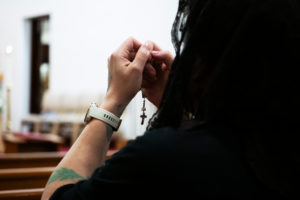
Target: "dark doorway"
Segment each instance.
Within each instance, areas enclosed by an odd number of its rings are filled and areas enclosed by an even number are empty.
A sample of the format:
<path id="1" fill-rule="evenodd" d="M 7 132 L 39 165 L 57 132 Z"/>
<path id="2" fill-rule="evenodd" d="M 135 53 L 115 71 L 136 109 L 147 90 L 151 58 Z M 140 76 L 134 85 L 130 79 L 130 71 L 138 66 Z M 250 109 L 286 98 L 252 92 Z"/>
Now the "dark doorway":
<path id="1" fill-rule="evenodd" d="M 42 99 L 44 92 L 48 89 L 49 85 L 49 69 L 50 65 L 49 60 L 49 47 L 50 49 L 49 40 L 49 24 L 50 16 L 44 16 L 31 19 L 31 67 L 30 100 L 30 113 L 40 113 L 42 109 Z"/>

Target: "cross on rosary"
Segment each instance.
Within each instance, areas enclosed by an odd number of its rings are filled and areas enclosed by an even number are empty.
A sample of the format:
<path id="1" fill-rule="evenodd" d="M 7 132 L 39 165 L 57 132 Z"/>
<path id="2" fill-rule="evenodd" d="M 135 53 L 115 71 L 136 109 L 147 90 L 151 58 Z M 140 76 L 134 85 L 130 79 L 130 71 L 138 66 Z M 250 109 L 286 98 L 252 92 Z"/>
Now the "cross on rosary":
<path id="1" fill-rule="evenodd" d="M 144 111 L 142 115 L 139 116 L 142 118 L 141 125 L 145 124 L 144 123 L 144 119 L 147 118 L 147 115 L 145 115 Z"/>
<path id="2" fill-rule="evenodd" d="M 145 98 L 143 95 L 143 105 L 142 109 L 141 109 L 143 113 L 141 113 L 143 114 L 139 116 L 142 118 L 141 125 L 145 124 L 144 123 L 145 118 L 147 118 L 147 115 L 145 113 L 146 109 L 145 104 Z"/>

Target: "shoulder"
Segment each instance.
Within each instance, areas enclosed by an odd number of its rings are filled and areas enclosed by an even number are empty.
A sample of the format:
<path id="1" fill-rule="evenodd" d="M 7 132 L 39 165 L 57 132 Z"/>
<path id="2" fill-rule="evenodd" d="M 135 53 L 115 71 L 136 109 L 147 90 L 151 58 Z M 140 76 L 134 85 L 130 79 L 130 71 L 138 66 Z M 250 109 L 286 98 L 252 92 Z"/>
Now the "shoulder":
<path id="1" fill-rule="evenodd" d="M 198 185 L 195 189 L 201 191 L 205 191 L 210 194 L 215 192 L 223 194 L 232 193 L 237 189 L 242 193 L 247 193 L 249 188 L 256 188 L 252 184 L 247 169 L 243 164 L 242 160 L 239 154 L 239 149 L 234 147 L 234 143 L 230 138 L 230 134 L 226 130 L 217 133 L 207 129 L 200 129 L 190 132 L 186 132 L 166 127 L 150 131 L 132 141 L 112 158 L 108 163 L 107 168 L 112 169 L 111 166 L 116 166 L 116 170 L 112 174 L 118 178 L 122 176 L 128 178 L 128 180 L 141 183 L 145 180 L 149 183 L 157 182 L 158 178 L 163 185 L 163 183 L 181 185 L 181 186 L 193 184 Z"/>
<path id="2" fill-rule="evenodd" d="M 137 137 L 137 138 L 129 143 L 129 145 L 136 145 L 142 143 L 143 143 L 144 147 L 151 147 L 153 146 L 157 148 L 158 147 L 163 146 L 163 148 L 170 147 L 171 143 L 173 145 L 179 145 L 186 144 L 190 142 L 204 143 L 208 142 L 213 143 L 218 143 L 218 141 L 214 140 L 214 136 L 210 134 L 210 132 L 205 129 L 201 129 L 196 131 L 190 132 L 179 130 L 169 127 L 165 127 L 163 128 L 155 129 L 150 131 L 144 132 L 146 133 L 142 136 Z"/>
<path id="3" fill-rule="evenodd" d="M 218 134 L 205 128 L 203 128 L 191 131 L 185 131 L 179 130 L 169 127 L 162 128 L 156 129 L 146 132 L 143 136 L 138 137 L 127 145 L 127 148 L 135 147 L 145 151 L 153 150 L 152 153 L 157 152 L 161 153 L 164 152 L 171 154 L 168 156 L 175 155 L 177 156 L 181 153 L 195 154 L 199 155 L 210 154 L 216 154 L 220 153 L 223 154 L 228 151 L 227 149 L 228 143 L 231 143 L 230 138 L 225 139 Z M 224 132 L 221 134 L 225 135 L 228 133 Z M 176 149 L 176 151 L 173 150 Z"/>
<path id="4" fill-rule="evenodd" d="M 179 130 L 169 127 L 161 128 L 145 132 L 145 134 L 128 143 L 128 144 L 120 153 L 125 152 L 129 150 L 133 150 L 142 157 L 146 157 L 148 156 L 153 157 L 152 160 L 157 158 L 164 157 L 163 160 L 170 161 L 173 157 L 179 160 L 180 156 L 181 156 L 187 159 L 191 155 L 202 155 L 205 153 L 217 153 L 217 151 L 224 152 L 222 148 L 223 145 L 221 141 L 207 130 L 203 129 L 192 132 L 187 132 Z"/>
<path id="5" fill-rule="evenodd" d="M 168 155 L 168 158 L 172 153 L 168 151 L 176 146 L 180 143 L 181 133 L 172 128 L 167 127 L 165 128 L 156 129 L 154 130 L 145 132 L 144 135 L 140 136 L 133 140 L 128 142 L 129 143 L 112 157 L 112 161 L 117 158 L 124 157 L 128 157 L 138 161 L 143 160 L 148 161 L 152 161 Z M 130 162 L 127 158 L 126 161 Z"/>
<path id="6" fill-rule="evenodd" d="M 236 153 L 227 149 L 228 144 L 222 138 L 206 129 L 201 129 L 191 132 L 187 132 L 168 127 L 164 127 L 146 132 L 143 136 L 138 137 L 134 140 L 130 142 L 114 156 L 113 156 L 111 161 L 116 161 L 123 157 L 126 161 L 134 163 L 144 163 L 139 165 L 146 165 L 142 167 L 152 166 L 154 170 L 155 168 L 164 169 L 162 166 L 168 166 L 168 170 L 177 170 L 181 168 L 185 168 L 190 167 L 191 170 L 204 169 L 216 169 L 215 165 L 220 166 L 224 166 L 228 161 L 232 162 L 236 158 L 232 155 Z M 201 174 L 198 171 L 197 174 Z"/>

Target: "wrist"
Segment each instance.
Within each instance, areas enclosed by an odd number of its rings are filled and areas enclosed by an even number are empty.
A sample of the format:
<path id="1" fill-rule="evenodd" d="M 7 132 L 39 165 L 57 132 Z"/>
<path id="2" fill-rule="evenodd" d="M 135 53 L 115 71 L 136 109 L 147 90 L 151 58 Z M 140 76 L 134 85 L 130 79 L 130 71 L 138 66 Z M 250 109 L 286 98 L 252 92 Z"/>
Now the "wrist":
<path id="1" fill-rule="evenodd" d="M 119 117 L 121 116 L 127 105 L 109 95 L 106 95 L 103 102 L 101 103 L 100 107 L 110 112 Z"/>

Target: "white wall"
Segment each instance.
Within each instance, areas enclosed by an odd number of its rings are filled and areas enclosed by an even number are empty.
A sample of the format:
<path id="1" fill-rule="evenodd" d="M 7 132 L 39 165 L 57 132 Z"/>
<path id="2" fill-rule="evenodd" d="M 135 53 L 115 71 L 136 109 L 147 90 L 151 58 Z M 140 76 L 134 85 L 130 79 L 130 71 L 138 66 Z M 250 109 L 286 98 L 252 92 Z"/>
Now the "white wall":
<path id="1" fill-rule="evenodd" d="M 51 36 L 50 43 L 51 47 L 50 52 L 50 90 L 61 92 L 67 91 L 72 92 L 90 91 L 91 92 L 100 91 L 104 93 L 106 89 L 107 77 L 107 58 L 127 37 L 132 36 L 143 42 L 147 40 L 153 40 L 163 48 L 174 52 L 171 42 L 170 34 L 171 28 L 177 9 L 178 0 L 82 0 L 0 0 L 0 69 L 4 70 L 11 69 L 12 89 L 12 110 L 13 130 L 18 130 L 20 125 L 21 118 L 28 113 L 29 107 L 29 46 L 28 19 L 46 14 L 50 16 L 50 24 Z M 141 133 L 144 127 L 138 125 L 139 121 L 140 109 L 142 102 L 139 95 L 126 111 L 126 116 L 121 127 L 124 132 L 126 137 L 133 137 Z M 9 56 L 5 55 L 4 50 L 7 45 L 12 45 L 15 51 Z"/>

